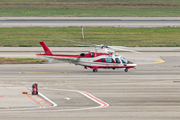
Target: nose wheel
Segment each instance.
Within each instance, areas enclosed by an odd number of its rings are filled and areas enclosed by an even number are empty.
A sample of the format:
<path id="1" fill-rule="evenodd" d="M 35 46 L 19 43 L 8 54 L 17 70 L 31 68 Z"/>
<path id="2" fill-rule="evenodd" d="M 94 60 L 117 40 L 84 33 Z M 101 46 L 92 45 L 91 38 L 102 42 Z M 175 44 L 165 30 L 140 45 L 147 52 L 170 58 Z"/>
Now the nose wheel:
<path id="1" fill-rule="evenodd" d="M 94 67 L 93 68 L 93 72 L 98 72 L 98 67 L 96 66 Z"/>
<path id="2" fill-rule="evenodd" d="M 93 69 L 93 72 L 98 72 L 98 70 L 97 69 Z"/>
<path id="3" fill-rule="evenodd" d="M 129 72 L 128 71 L 127 67 L 126 69 L 124 69 L 125 72 Z"/>

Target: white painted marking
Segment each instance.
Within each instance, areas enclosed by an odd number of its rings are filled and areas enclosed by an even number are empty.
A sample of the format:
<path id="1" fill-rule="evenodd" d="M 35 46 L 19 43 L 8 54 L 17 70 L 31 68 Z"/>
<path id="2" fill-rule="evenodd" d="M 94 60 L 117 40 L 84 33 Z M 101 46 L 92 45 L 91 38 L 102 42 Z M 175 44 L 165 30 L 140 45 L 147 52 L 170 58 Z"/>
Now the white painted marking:
<path id="1" fill-rule="evenodd" d="M 37 110 L 39 111 L 38 112 L 49 112 L 57 111 L 55 112 L 60 111 L 58 112 L 63 111 L 73 111 L 88 110 L 93 109 L 104 108 L 109 106 L 109 104 L 97 98 L 89 93 L 82 91 L 74 90 L 58 89 L 45 89 L 48 90 L 56 90 L 65 91 L 76 92 L 81 94 L 85 96 L 95 102 L 99 104 L 101 106 L 91 107 L 85 108 L 69 109 L 59 109 L 53 110 L 55 109 L 48 110 L 50 109 L 46 110 L 48 109 L 44 110 L 41 109 L 43 108 L 35 107 L 29 108 L 13 109 L 6 109 L 0 110 L 1 112 L 2 113 L 12 112 L 10 113 L 14 112 L 32 112 L 30 113 L 34 112 L 37 112 L 37 111 L 24 111 L 26 110 L 39 109 L 43 110 L 41 111 Z M 38 94 L 42 97 L 43 96 L 43 98 L 47 100 L 52 104 L 53 104 L 54 107 L 58 105 L 57 104 L 53 102 L 46 97 L 41 94 L 42 93 Z M 51 108 L 50 106 L 49 108 Z"/>
<path id="2" fill-rule="evenodd" d="M 77 109 L 70 109 L 67 111 L 79 110 L 93 109 L 102 108 L 110 106 L 109 105 L 109 104 L 97 98 L 89 93 L 88 93 L 84 91 L 73 90 L 59 89 L 48 89 L 51 90 L 57 90 L 66 91 L 77 92 L 81 94 L 95 102 L 99 104 L 101 106 L 87 108 Z M 64 110 L 66 111 L 68 110 Z"/>
<path id="3" fill-rule="evenodd" d="M 69 100 L 72 99 L 67 97 L 63 99 Z"/>
<path id="4" fill-rule="evenodd" d="M 39 92 L 38 91 L 38 95 L 39 95 L 46 100 L 52 104 L 52 107 L 56 107 L 58 105 L 52 101 L 45 96 Z"/>

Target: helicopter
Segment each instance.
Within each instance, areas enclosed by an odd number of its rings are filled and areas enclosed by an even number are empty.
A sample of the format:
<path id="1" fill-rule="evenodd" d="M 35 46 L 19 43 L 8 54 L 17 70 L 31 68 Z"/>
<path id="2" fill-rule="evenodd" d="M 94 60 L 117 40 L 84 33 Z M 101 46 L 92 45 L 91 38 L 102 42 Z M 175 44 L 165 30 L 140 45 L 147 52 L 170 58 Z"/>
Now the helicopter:
<path id="1" fill-rule="evenodd" d="M 93 69 L 93 72 L 98 72 L 98 69 L 102 68 L 103 69 L 111 69 L 116 70 L 114 69 L 124 68 L 124 71 L 127 72 L 130 68 L 134 68 L 138 65 L 134 63 L 127 60 L 123 57 L 119 55 L 115 54 L 114 50 L 108 50 L 108 48 L 112 49 L 116 49 L 120 50 L 117 46 L 113 46 L 97 45 L 93 45 L 95 48 L 91 50 L 87 53 L 82 53 L 77 55 L 57 54 L 53 54 L 44 41 L 40 41 L 39 43 L 43 48 L 45 52 L 44 54 L 37 54 L 35 55 L 42 56 L 43 56 L 47 58 L 58 60 L 70 63 L 77 65 L 84 66 L 85 69 L 89 68 Z M 125 47 L 121 47 L 120 49 L 123 50 L 129 51 L 131 52 L 135 52 L 137 51 L 130 50 L 126 50 Z"/>

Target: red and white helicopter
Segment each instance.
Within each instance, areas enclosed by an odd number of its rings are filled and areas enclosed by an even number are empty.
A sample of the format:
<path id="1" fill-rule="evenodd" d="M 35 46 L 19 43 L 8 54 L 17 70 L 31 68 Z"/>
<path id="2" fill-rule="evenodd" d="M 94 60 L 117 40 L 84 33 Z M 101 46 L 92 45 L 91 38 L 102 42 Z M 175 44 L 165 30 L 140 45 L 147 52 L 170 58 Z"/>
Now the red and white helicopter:
<path id="1" fill-rule="evenodd" d="M 63 61 L 77 65 L 85 66 L 84 67 L 85 69 L 90 68 L 94 69 L 93 70 L 93 72 L 97 72 L 99 68 L 108 69 L 112 69 L 114 70 L 120 68 L 124 68 L 124 71 L 127 72 L 128 72 L 128 69 L 133 68 L 134 68 L 138 65 L 131 62 L 129 61 L 122 57 L 122 56 L 114 54 L 114 51 L 112 50 L 108 50 L 107 48 L 119 49 L 119 48 L 111 46 L 99 45 L 94 45 L 95 47 L 95 49 L 93 49 L 89 52 L 85 54 L 86 53 L 82 53 L 78 55 L 73 55 L 57 54 L 53 54 L 44 41 L 41 41 L 40 44 L 43 48 L 45 52 L 44 54 L 37 54 L 35 55 L 41 56 L 48 57 L 46 58 L 54 59 L 58 60 Z M 132 52 L 136 52 L 132 50 L 127 50 L 122 47 L 121 50 L 131 51 Z"/>

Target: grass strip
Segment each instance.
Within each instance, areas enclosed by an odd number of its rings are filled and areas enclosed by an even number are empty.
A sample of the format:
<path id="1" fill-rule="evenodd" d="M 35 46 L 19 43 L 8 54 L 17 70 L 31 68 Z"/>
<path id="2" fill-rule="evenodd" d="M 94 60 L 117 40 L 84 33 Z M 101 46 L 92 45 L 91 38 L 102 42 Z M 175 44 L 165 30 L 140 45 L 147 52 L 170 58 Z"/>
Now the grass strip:
<path id="1" fill-rule="evenodd" d="M 0 3 L 54 3 L 61 2 L 59 3 L 68 2 L 70 3 L 75 2 L 80 2 L 93 3 L 97 3 L 101 2 L 106 3 L 161 3 L 165 4 L 168 3 L 174 4 L 176 3 L 180 3 L 180 1 L 178 0 L 170 0 L 172 1 L 168 0 L 1 0 Z"/>
<path id="2" fill-rule="evenodd" d="M 49 16 L 56 17 L 179 17 L 180 15 L 180 6 L 133 6 L 127 7 L 129 6 L 124 6 L 118 7 L 120 6 L 111 7 L 107 6 L 97 7 L 82 7 L 71 7 L 51 6 L 6 6 L 1 6 L 0 11 L 0 17 L 10 17 L 15 16 L 13 17 L 22 16 L 26 17 L 30 16 L 34 16 L 38 17 L 40 16 L 45 17 Z"/>
<path id="3" fill-rule="evenodd" d="M 40 41 L 44 41 L 46 42 L 48 46 L 55 47 L 63 47 L 67 46 L 68 47 L 77 46 L 77 44 L 70 42 L 64 41 L 63 39 L 71 40 L 93 44 L 101 44 L 118 46 L 137 47 L 180 47 L 180 28 L 178 27 L 171 27 L 149 28 L 130 28 L 108 27 L 84 27 L 84 33 L 85 39 L 82 39 L 81 27 L 27 27 L 15 27 L 13 28 L 0 28 L 0 46 L 7 47 L 40 47 L 39 42 Z"/>
<path id="4" fill-rule="evenodd" d="M 44 64 L 48 62 L 48 60 L 46 59 L 40 59 L 26 58 L 2 58 L 1 56 L 0 60 L 0 64 Z"/>
<path id="5" fill-rule="evenodd" d="M 40 1 L 30 0 L 26 1 L 22 0 L 1 0 L 0 3 L 0 15 L 1 17 L 24 16 L 39 16 L 68 17 L 120 17 L 124 17 L 126 16 L 135 17 L 179 17 L 180 15 L 180 1 L 178 0 L 169 1 L 167 0 L 157 0 L 159 1 L 151 0 L 146 0 L 142 1 L 138 0 L 127 0 L 129 1 L 123 0 L 119 0 L 121 1 L 115 0 L 110 1 L 104 0 L 91 1 L 85 0 L 70 0 L 66 1 L 56 0 L 48 1 L 50 0 L 38 0 Z"/>

